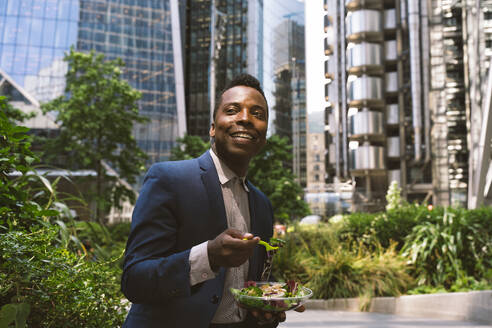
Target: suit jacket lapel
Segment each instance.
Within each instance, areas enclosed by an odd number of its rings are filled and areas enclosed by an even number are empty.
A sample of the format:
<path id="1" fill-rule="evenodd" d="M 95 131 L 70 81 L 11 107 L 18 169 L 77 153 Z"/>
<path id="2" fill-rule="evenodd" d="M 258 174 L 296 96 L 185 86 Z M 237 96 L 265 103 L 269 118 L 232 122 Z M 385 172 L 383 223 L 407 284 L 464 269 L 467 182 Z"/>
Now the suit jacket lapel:
<path id="1" fill-rule="evenodd" d="M 227 221 L 221 187 L 219 182 L 218 175 L 210 155 L 208 151 L 198 158 L 200 166 L 202 170 L 201 177 L 203 183 L 209 200 L 210 216 L 210 228 L 209 232 L 213 234 L 213 238 L 227 229 Z"/>

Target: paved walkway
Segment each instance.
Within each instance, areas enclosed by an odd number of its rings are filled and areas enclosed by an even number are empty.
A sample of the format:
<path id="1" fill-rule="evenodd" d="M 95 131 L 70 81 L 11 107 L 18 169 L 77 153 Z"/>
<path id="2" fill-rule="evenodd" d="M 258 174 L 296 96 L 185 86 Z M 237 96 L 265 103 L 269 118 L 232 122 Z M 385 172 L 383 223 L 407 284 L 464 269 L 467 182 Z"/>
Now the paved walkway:
<path id="1" fill-rule="evenodd" d="M 299 313 L 292 311 L 287 312 L 287 318 L 286 322 L 280 324 L 278 328 L 312 328 L 329 327 L 352 328 L 411 328 L 415 327 L 422 328 L 479 328 L 492 327 L 491 325 L 449 320 L 429 319 L 406 317 L 376 313 L 358 312 L 324 311 L 326 310 L 306 310 L 305 312 Z"/>

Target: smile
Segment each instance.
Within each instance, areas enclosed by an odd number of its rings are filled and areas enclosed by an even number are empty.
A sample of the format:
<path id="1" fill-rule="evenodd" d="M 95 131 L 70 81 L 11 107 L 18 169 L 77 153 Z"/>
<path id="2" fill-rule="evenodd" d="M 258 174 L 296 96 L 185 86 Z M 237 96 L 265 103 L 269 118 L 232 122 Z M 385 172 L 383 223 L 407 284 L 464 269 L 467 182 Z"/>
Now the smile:
<path id="1" fill-rule="evenodd" d="M 255 137 L 248 133 L 242 132 L 236 132 L 231 134 L 231 137 L 236 138 L 240 138 L 244 139 L 253 140 L 255 139 Z"/>

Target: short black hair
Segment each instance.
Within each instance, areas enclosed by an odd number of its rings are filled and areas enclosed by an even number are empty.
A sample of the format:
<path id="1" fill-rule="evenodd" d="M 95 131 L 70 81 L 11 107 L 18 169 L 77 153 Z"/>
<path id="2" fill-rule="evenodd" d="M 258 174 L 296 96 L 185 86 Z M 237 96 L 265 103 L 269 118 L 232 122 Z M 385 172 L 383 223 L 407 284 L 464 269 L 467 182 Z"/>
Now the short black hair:
<path id="1" fill-rule="evenodd" d="M 222 99 L 222 95 L 228 90 L 234 87 L 239 86 L 243 86 L 250 87 L 255 89 L 262 95 L 264 99 L 268 110 L 268 103 L 262 88 L 258 79 L 253 76 L 249 74 L 244 73 L 235 77 L 219 94 L 216 98 L 215 103 L 213 115 L 213 118 L 215 121 L 216 113 L 221 103 Z"/>

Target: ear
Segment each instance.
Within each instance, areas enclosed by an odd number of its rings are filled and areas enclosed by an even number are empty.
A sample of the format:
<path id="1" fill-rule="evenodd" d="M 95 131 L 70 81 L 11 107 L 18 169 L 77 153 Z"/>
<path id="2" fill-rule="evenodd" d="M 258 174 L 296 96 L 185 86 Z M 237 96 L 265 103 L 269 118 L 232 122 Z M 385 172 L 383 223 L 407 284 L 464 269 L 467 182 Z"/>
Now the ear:
<path id="1" fill-rule="evenodd" d="M 215 137 L 215 126 L 213 121 L 211 124 L 211 126 L 209 132 L 209 136 L 211 137 Z"/>

